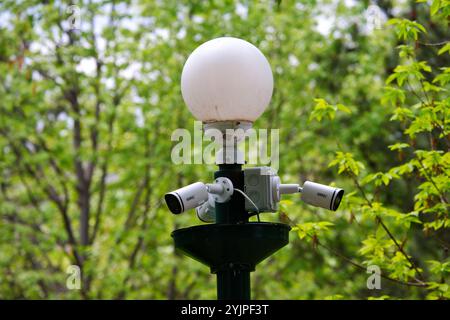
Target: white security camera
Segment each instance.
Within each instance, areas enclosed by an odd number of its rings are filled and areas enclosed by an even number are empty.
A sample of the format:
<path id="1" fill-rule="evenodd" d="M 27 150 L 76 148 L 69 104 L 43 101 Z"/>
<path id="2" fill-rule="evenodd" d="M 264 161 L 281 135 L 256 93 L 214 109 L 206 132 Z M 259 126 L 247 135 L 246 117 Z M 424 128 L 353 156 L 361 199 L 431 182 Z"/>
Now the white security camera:
<path id="1" fill-rule="evenodd" d="M 274 170 L 269 167 L 244 168 L 244 176 L 245 192 L 251 201 L 246 199 L 246 210 L 250 212 L 274 212 L 278 210 L 278 203 L 281 199 L 281 195 L 287 194 L 302 193 L 302 199 L 305 203 L 330 210 L 336 211 L 340 204 L 344 190 L 308 181 L 307 180 L 301 188 L 299 184 L 282 184 L 279 177 Z"/>
<path id="2" fill-rule="evenodd" d="M 344 194 L 344 189 L 336 188 L 312 182 L 306 181 L 301 189 L 302 196 L 301 197 L 304 202 L 311 205 L 334 211 L 338 209 L 342 198 Z"/>
<path id="3" fill-rule="evenodd" d="M 170 211 L 174 214 L 179 214 L 183 212 L 200 206 L 208 200 L 209 194 L 212 194 L 214 201 L 221 203 L 228 201 L 234 191 L 232 183 L 228 178 L 220 177 L 215 180 L 215 183 L 211 184 L 205 184 L 201 182 L 197 182 L 168 193 L 164 196 L 166 203 Z"/>
<path id="4" fill-rule="evenodd" d="M 344 193 L 343 189 L 328 186 L 308 181 L 307 180 L 301 188 L 298 184 L 281 184 L 279 179 L 276 175 L 274 179 L 275 182 L 273 190 L 273 195 L 275 200 L 279 202 L 280 195 L 285 194 L 291 194 L 300 192 L 302 194 L 301 199 L 306 203 L 314 206 L 319 207 L 330 210 L 335 211 L 337 210 L 339 206 Z"/>
<path id="5" fill-rule="evenodd" d="M 244 168 L 244 182 L 245 188 L 243 193 L 246 199 L 245 207 L 247 211 L 251 213 L 272 212 L 277 211 L 281 195 L 286 194 L 302 193 L 301 199 L 306 203 L 315 206 L 334 211 L 338 209 L 344 193 L 343 189 L 328 186 L 308 181 L 307 180 L 301 188 L 298 184 L 282 184 L 279 178 L 271 168 L 267 167 Z M 166 194 L 165 200 L 170 211 L 174 214 L 179 214 L 190 209 L 195 208 L 199 219 L 204 222 L 215 222 L 215 202 L 223 203 L 229 200 L 234 191 L 232 181 L 224 177 L 219 177 L 211 184 L 205 184 L 201 182 L 197 182 Z"/>
<path id="6" fill-rule="evenodd" d="M 164 198 L 169 209 L 173 214 L 179 214 L 185 211 L 199 206 L 205 202 L 208 198 L 208 193 L 207 188 L 205 184 L 201 182 L 194 183 L 169 193 L 165 194 Z"/>

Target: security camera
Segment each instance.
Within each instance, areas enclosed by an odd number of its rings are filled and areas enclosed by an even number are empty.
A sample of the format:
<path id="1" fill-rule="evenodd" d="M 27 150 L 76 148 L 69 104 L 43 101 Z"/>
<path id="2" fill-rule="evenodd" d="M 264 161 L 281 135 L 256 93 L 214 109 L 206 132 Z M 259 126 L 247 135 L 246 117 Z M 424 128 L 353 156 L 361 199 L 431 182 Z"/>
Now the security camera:
<path id="1" fill-rule="evenodd" d="M 164 197 L 167 205 L 170 211 L 174 214 L 179 214 L 187 210 L 194 208 L 203 204 L 208 198 L 208 193 L 207 188 L 205 184 L 201 182 L 197 182 L 174 191 L 167 193 Z"/>
<path id="2" fill-rule="evenodd" d="M 299 184 L 282 184 L 279 177 L 272 168 L 267 167 L 244 168 L 244 176 L 245 192 L 249 199 L 246 199 L 246 210 L 251 213 L 258 212 L 274 212 L 278 210 L 278 204 L 281 199 L 281 195 L 287 194 L 302 193 L 302 199 L 305 203 L 330 210 L 336 211 L 344 194 L 344 190 L 308 181 L 307 180 L 301 188 Z"/>
<path id="3" fill-rule="evenodd" d="M 336 188 L 316 183 L 310 181 L 306 181 L 301 189 L 301 197 L 304 202 L 311 205 L 334 211 L 338 209 L 342 198 L 344 194 L 344 189 Z"/>
<path id="4" fill-rule="evenodd" d="M 214 201 L 221 203 L 228 201 L 233 193 L 233 184 L 228 178 L 220 177 L 215 180 L 215 183 L 211 184 L 205 184 L 201 182 L 197 182 L 168 193 L 164 197 L 166 203 L 170 211 L 174 214 L 179 214 L 183 212 L 200 206 L 208 200 L 209 194 L 212 194 Z"/>

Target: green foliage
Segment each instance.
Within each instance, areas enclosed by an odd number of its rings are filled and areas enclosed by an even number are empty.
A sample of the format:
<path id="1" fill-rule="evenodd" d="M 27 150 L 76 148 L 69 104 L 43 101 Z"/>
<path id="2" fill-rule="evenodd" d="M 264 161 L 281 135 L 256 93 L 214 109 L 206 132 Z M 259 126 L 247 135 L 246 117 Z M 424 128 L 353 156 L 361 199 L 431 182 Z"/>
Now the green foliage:
<path id="1" fill-rule="evenodd" d="M 348 173 L 352 175 L 357 176 L 360 174 L 360 170 L 364 169 L 365 167 L 363 163 L 354 159 L 354 155 L 351 153 L 338 151 L 336 154 L 335 159 L 329 163 L 329 167 L 338 166 L 338 174 L 345 173 L 343 172 Z"/>
<path id="2" fill-rule="evenodd" d="M 390 121 L 400 122 L 402 133 L 408 140 L 399 139 L 387 147 L 392 151 L 398 152 L 400 159 L 399 164 L 383 171 L 371 172 L 350 152 L 337 151 L 335 158 L 330 162 L 329 167 L 338 167 L 338 174 L 346 174 L 350 177 L 362 199 L 358 202 L 354 192 L 347 196 L 352 200 L 345 201 L 345 209 L 350 211 L 353 218 L 357 212 L 361 212 L 359 224 L 375 223 L 375 233 L 367 235 L 361 242 L 362 246 L 358 251 L 363 258 L 363 265 L 378 265 L 390 280 L 409 286 L 418 286 L 427 290 L 426 297 L 430 299 L 448 299 L 450 295 L 446 281 L 449 263 L 439 253 L 431 255 L 445 260 L 425 260 L 419 256 L 412 257 L 408 252 L 413 245 L 405 245 L 425 236 L 426 241 L 438 248 L 442 245 L 447 248 L 443 235 L 448 235 L 449 205 L 447 197 L 450 191 L 449 140 L 448 123 L 449 119 L 448 88 L 448 67 L 439 67 L 440 73 L 436 74 L 427 61 L 419 60 L 417 46 L 412 43 L 399 46 L 399 59 L 404 62 L 394 68 L 392 74 L 387 77 L 381 103 L 393 108 Z M 413 207 L 403 214 L 395 208 L 388 208 L 380 200 L 388 191 L 386 187 L 391 185 L 396 180 L 410 184 L 413 179 L 417 181 Z M 399 40 L 419 42 L 419 36 L 427 34 L 425 27 L 417 22 L 404 19 L 390 19 L 388 24 L 394 25 Z M 450 15 L 446 10 L 448 3 L 443 1 L 433 1 L 430 10 L 432 16 L 446 18 Z M 448 43 L 434 54 L 441 55 L 448 51 Z M 421 231 L 417 228 L 411 225 L 421 225 Z M 364 173 L 364 178 L 358 177 Z"/>
<path id="3" fill-rule="evenodd" d="M 449 0 L 379 3 L 380 10 L 396 16 L 380 29 L 368 30 L 364 17 L 367 9 L 364 0 L 347 7 L 344 1 L 95 1 L 79 1 L 82 30 L 69 30 L 67 4 L 53 1 L 3 0 L 0 5 L 0 298 L 11 299 L 215 299 L 215 279 L 204 266 L 175 252 L 170 234 L 174 229 L 199 224 L 194 214 L 173 217 L 162 203 L 164 192 L 197 180 L 210 181 L 214 167 L 172 165 L 170 134 L 177 128 L 193 129 L 193 120 L 180 95 L 180 74 L 187 57 L 200 43 L 219 36 L 237 36 L 256 44 L 269 59 L 274 75 L 275 91 L 269 108 L 253 127 L 258 128 L 280 128 L 280 175 L 283 181 L 311 180 L 340 186 L 347 191 L 336 214 L 305 205 L 295 195 L 281 201 L 279 214 L 263 214 L 261 219 L 292 224 L 291 244 L 262 263 L 252 275 L 253 297 L 257 299 L 449 299 L 448 272 L 450 165 L 449 42 L 441 36 L 448 34 Z M 367 289 L 367 265 L 379 265 L 383 275 L 381 291 Z M 83 278 L 81 290 L 67 289 L 67 267 L 74 264 L 80 265 Z M 322 10 L 328 7 L 335 21 L 325 33 L 320 27 Z"/>
<path id="4" fill-rule="evenodd" d="M 418 40 L 419 34 L 422 33 L 426 33 L 426 30 L 424 26 L 414 21 L 411 21 L 407 19 L 402 19 L 394 18 L 389 21 L 388 24 L 393 25 L 395 26 L 396 32 L 400 40 Z"/>
<path id="5" fill-rule="evenodd" d="M 329 230 L 329 227 L 333 226 L 333 223 L 326 221 L 320 221 L 318 222 L 308 222 L 300 224 L 297 224 L 294 228 L 293 226 L 292 231 L 297 232 L 298 235 L 300 239 L 302 239 L 308 236 L 308 237 L 313 238 L 317 237 L 318 235 L 319 234 L 328 230 Z"/>
<path id="6" fill-rule="evenodd" d="M 317 121 L 321 121 L 322 119 L 328 117 L 332 121 L 335 117 L 337 110 L 350 114 L 351 110 L 347 107 L 341 104 L 334 105 L 330 105 L 328 102 L 323 99 L 313 99 L 316 104 L 310 116 L 310 120 L 316 119 Z"/>

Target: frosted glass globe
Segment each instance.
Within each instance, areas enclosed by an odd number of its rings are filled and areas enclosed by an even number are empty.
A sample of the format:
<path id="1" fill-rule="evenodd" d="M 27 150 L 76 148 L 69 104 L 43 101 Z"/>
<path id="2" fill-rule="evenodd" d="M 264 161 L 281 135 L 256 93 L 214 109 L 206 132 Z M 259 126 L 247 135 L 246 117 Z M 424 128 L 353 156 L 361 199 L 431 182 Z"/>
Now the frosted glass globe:
<path id="1" fill-rule="evenodd" d="M 273 90 L 273 78 L 271 68 L 267 60 L 260 50 L 250 43 L 241 39 L 230 37 L 220 37 L 204 43 L 194 50 L 187 60 L 182 71 L 181 82 L 182 97 L 195 118 L 204 122 L 211 122 L 236 120 L 253 122 L 262 114 L 270 102 Z"/>

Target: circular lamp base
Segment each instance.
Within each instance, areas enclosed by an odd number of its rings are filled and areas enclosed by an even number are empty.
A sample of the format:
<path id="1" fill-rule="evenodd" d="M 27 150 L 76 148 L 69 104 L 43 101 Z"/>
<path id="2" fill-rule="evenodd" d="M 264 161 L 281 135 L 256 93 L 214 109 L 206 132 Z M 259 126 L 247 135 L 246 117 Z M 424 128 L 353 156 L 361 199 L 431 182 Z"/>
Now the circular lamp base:
<path id="1" fill-rule="evenodd" d="M 256 265 L 289 243 L 289 232 L 291 228 L 287 225 L 278 223 L 262 223 L 228 224 L 219 224 L 203 225 L 175 230 L 172 234 L 175 244 L 176 249 L 181 251 L 186 255 L 210 267 L 212 274 L 223 268 L 227 268 L 231 265 L 238 265 L 245 268 L 250 271 L 253 271 Z"/>

